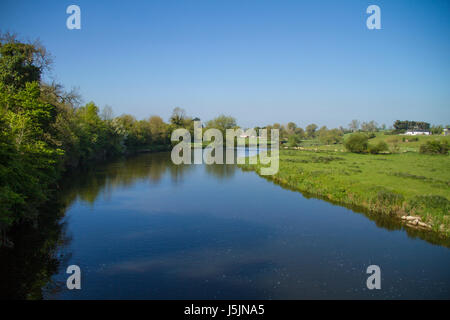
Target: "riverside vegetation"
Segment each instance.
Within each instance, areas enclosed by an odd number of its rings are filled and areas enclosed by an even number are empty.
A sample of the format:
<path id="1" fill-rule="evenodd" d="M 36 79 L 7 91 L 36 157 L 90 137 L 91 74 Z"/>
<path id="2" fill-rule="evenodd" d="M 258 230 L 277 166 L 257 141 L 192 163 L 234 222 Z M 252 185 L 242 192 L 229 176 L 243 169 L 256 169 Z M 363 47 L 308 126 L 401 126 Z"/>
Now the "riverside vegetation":
<path id="1" fill-rule="evenodd" d="M 344 135 L 343 142 L 332 145 L 310 145 L 307 140 L 306 146 L 286 147 L 280 151 L 280 168 L 277 174 L 267 178 L 288 187 L 338 203 L 362 208 L 376 213 L 401 216 L 409 227 L 416 219 L 423 222 L 423 226 L 428 225 L 435 231 L 446 237 L 450 237 L 450 158 L 447 154 L 450 137 L 440 136 L 422 136 L 410 137 L 384 134 L 380 132 L 373 135 L 372 139 L 364 138 L 360 140 L 364 133 L 349 133 Z M 356 137 L 363 146 L 359 149 L 346 143 Z M 262 164 L 251 165 L 242 165 L 243 169 L 259 171 Z M 373 154 L 369 151 L 371 146 L 380 146 L 380 154 Z M 352 148 L 353 152 L 349 152 L 348 148 Z"/>
<path id="2" fill-rule="evenodd" d="M 182 127 L 193 131 L 193 121 L 200 119 L 187 117 L 183 109 L 175 108 L 167 124 L 160 116 L 153 116 L 144 120 L 138 120 L 130 115 L 113 116 L 112 108 L 107 106 L 101 111 L 93 101 L 81 106 L 81 99 L 75 90 L 65 91 L 62 85 L 53 82 L 49 84 L 43 80 L 44 73 L 48 71 L 51 65 L 51 56 L 39 42 L 20 42 L 15 35 L 1 33 L 0 38 L 0 233 L 2 241 L 6 239 L 5 233 L 11 226 L 25 222 L 36 222 L 45 205 L 57 193 L 59 180 L 64 173 L 74 168 L 112 157 L 136 152 L 169 150 L 171 146 L 170 137 L 173 130 Z M 220 116 L 210 124 L 222 125 L 224 130 L 235 125 L 235 119 L 225 116 Z"/>
<path id="3" fill-rule="evenodd" d="M 42 76 L 50 67 L 51 59 L 44 47 L 37 42 L 31 43 L 20 42 L 14 35 L 0 35 L 0 232 L 4 234 L 10 226 L 26 221 L 36 221 L 43 207 L 56 193 L 61 176 L 73 168 L 111 157 L 135 152 L 167 150 L 171 148 L 170 135 L 176 128 L 187 128 L 193 136 L 193 122 L 201 119 L 188 117 L 183 109 L 175 108 L 167 124 L 159 115 L 139 121 L 130 115 L 113 116 L 112 108 L 105 106 L 101 111 L 93 101 L 82 105 L 80 96 L 74 91 L 66 92 L 60 84 L 43 82 Z M 330 129 L 311 124 L 304 130 L 291 121 L 285 126 L 277 123 L 265 126 L 269 134 L 267 138 L 271 142 L 270 129 L 279 129 L 281 140 L 285 149 L 280 149 L 280 170 L 272 179 L 296 189 L 344 204 L 355 205 L 386 214 L 416 215 L 435 230 L 448 236 L 450 232 L 449 209 L 450 164 L 448 155 L 448 137 L 438 136 L 409 137 L 396 135 L 412 126 L 428 130 L 429 124 L 422 122 L 396 121 L 393 130 L 386 130 L 385 124 L 379 128 L 374 121 L 361 124 L 360 130 L 358 121 L 353 120 L 348 129 L 342 128 Z M 207 128 L 215 128 L 223 131 L 237 128 L 236 120 L 229 116 L 222 115 L 205 123 Z M 440 126 L 434 126 L 429 129 L 438 135 L 444 128 Z M 244 164 L 244 168 L 260 171 L 261 164 L 251 166 Z M 344 152 L 349 149 L 357 153 Z M 363 133 L 349 133 L 359 131 Z"/>

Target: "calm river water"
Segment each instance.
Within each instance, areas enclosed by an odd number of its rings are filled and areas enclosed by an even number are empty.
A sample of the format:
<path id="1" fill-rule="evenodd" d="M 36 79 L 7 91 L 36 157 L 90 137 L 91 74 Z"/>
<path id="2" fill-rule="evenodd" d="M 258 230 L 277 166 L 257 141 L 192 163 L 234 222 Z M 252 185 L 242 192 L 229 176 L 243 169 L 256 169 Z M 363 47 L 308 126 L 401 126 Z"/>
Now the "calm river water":
<path id="1" fill-rule="evenodd" d="M 341 299 L 364 298 L 450 298 L 450 248 L 428 233 L 406 230 L 395 221 L 354 211 L 319 199 L 309 198 L 264 179 L 253 172 L 245 172 L 233 165 L 172 165 L 169 153 L 154 153 L 113 161 L 73 175 L 62 185 L 64 206 L 60 220 L 44 222 L 38 234 L 15 240 L 16 246 L 0 256 L 3 260 L 1 290 L 10 296 L 51 299 L 312 299 L 337 298 Z M 66 267 L 73 264 L 78 265 L 82 273 L 82 290 L 67 290 L 66 285 Z M 367 267 L 373 263 L 381 268 L 381 290 L 367 290 Z M 31 244 L 39 247 L 43 254 L 31 254 Z"/>

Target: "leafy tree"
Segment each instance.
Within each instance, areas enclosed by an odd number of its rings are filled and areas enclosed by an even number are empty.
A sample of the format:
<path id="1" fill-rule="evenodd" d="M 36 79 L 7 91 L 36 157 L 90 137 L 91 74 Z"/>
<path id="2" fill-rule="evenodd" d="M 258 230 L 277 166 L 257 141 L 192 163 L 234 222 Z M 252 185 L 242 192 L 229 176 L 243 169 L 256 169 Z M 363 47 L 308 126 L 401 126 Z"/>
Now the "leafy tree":
<path id="1" fill-rule="evenodd" d="M 24 88 L 27 82 L 39 82 L 41 78 L 41 74 L 44 70 L 48 69 L 51 62 L 51 58 L 47 53 L 45 49 L 39 42 L 32 43 L 22 43 L 16 40 L 16 36 L 7 34 L 0 36 L 0 82 L 6 87 L 2 90 L 11 91 L 15 91 Z"/>
<path id="2" fill-rule="evenodd" d="M 92 102 L 82 106 L 79 94 L 74 90 L 66 92 L 61 85 L 54 83 L 48 84 L 41 82 L 42 72 L 49 68 L 50 58 L 45 49 L 38 43 L 23 43 L 18 41 L 14 35 L 0 35 L 0 232 L 12 224 L 36 219 L 38 215 L 37 208 L 45 202 L 63 170 L 112 155 L 124 153 L 128 149 L 145 147 L 151 144 L 169 144 L 168 135 L 168 125 L 159 117 L 138 121 L 129 114 L 114 118 L 111 107 L 106 106 L 100 116 L 98 107 Z M 175 109 L 172 120 L 175 125 L 191 123 L 182 109 Z"/>
<path id="3" fill-rule="evenodd" d="M 295 132 L 295 130 L 297 127 L 297 125 L 293 122 L 289 122 L 287 125 L 287 129 L 291 134 Z"/>
<path id="4" fill-rule="evenodd" d="M 294 131 L 297 136 L 301 139 L 303 139 L 305 136 L 305 131 L 300 127 L 295 128 L 295 131 Z"/>
<path id="5" fill-rule="evenodd" d="M 319 130 L 319 139 L 321 143 L 329 145 L 334 144 L 336 144 L 342 141 L 343 133 L 338 129 L 333 129 L 329 130 L 324 127 Z"/>
<path id="6" fill-rule="evenodd" d="M 222 115 L 219 116 L 207 122 L 206 123 L 206 128 L 213 128 L 217 129 L 221 131 L 224 136 L 226 132 L 226 129 L 232 129 L 237 127 L 236 119 L 230 116 Z"/>
<path id="7" fill-rule="evenodd" d="M 168 144 L 167 126 L 164 122 L 162 118 L 158 116 L 151 116 L 149 120 L 149 126 L 153 141 L 156 144 Z"/>
<path id="8" fill-rule="evenodd" d="M 295 134 L 293 134 L 289 136 L 287 144 L 290 147 L 294 147 L 298 146 L 301 142 L 301 138 L 297 135 Z"/>
<path id="9" fill-rule="evenodd" d="M 359 133 L 353 133 L 346 140 L 344 143 L 345 148 L 349 151 L 355 153 L 362 153 L 367 152 L 368 148 L 368 138 L 365 134 Z"/>
<path id="10" fill-rule="evenodd" d="M 306 127 L 306 133 L 309 138 L 314 138 L 316 135 L 316 131 L 318 127 L 316 124 L 311 124 Z"/>

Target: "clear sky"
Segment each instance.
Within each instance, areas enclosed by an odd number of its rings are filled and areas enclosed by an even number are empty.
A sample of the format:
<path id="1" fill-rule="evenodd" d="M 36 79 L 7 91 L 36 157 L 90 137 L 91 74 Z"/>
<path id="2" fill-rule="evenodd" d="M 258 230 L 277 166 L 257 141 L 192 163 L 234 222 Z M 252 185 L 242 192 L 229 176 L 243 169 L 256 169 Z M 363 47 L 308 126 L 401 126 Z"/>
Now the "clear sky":
<path id="1" fill-rule="evenodd" d="M 55 58 L 53 77 L 68 88 L 79 87 L 85 102 L 93 100 L 98 106 L 111 105 L 116 115 L 130 113 L 141 119 L 157 113 L 166 120 L 175 106 L 183 107 L 189 115 L 208 120 L 221 113 L 234 116 L 242 126 L 263 125 L 276 122 L 285 123 L 292 121 L 303 127 L 312 122 L 330 127 L 346 125 L 353 119 L 364 121 L 373 120 L 391 125 L 395 119 L 425 121 L 437 124 L 450 124 L 450 1 L 377 0 L 369 1 L 300 1 L 267 0 L 115 1 L 72 0 L 42 1 L 0 0 L 0 30 L 18 33 L 24 39 L 39 38 Z M 67 30 L 66 25 L 66 9 L 71 3 L 81 7 L 81 30 Z M 368 30 L 366 26 L 366 9 L 371 3 L 381 7 L 381 30 Z"/>

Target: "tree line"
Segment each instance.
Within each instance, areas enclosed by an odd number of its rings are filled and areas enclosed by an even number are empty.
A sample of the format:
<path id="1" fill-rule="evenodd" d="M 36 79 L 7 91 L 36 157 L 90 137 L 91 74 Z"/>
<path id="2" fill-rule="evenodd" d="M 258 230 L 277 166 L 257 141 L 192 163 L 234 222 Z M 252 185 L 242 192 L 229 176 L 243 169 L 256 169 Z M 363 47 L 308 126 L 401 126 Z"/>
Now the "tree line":
<path id="1" fill-rule="evenodd" d="M 15 35 L 5 34 L 0 36 L 0 230 L 20 220 L 38 216 L 39 206 L 43 204 L 57 187 L 57 181 L 65 170 L 98 160 L 142 150 L 168 150 L 171 146 L 170 135 L 177 128 L 187 128 L 194 137 L 194 121 L 201 121 L 196 117 L 189 117 L 183 108 L 175 108 L 167 123 L 159 116 L 155 115 L 143 120 L 138 120 L 131 115 L 114 116 L 112 108 L 106 105 L 102 110 L 93 102 L 82 105 L 80 95 L 74 90 L 66 91 L 63 86 L 55 82 L 47 83 L 42 80 L 42 76 L 51 66 L 51 57 L 45 48 L 38 42 L 20 42 Z M 277 123 L 265 126 L 270 139 L 270 129 L 279 129 L 281 141 L 291 146 L 297 146 L 304 140 L 314 140 L 324 144 L 333 144 L 342 143 L 344 134 L 357 131 L 373 132 L 386 129 L 385 124 L 380 127 L 373 121 L 361 123 L 354 119 L 347 128 L 342 127 L 330 129 L 311 124 L 304 129 L 291 122 L 285 125 Z M 223 114 L 203 124 L 205 128 L 217 128 L 224 134 L 226 130 L 239 128 L 235 118 Z M 406 122 L 406 126 L 425 126 L 420 122 Z M 394 125 L 402 129 L 405 123 L 397 121 Z M 255 127 L 256 132 L 263 128 Z"/>
<path id="2" fill-rule="evenodd" d="M 57 181 L 65 170 L 98 160 L 142 150 L 169 150 L 171 145 L 170 136 L 175 129 L 182 127 L 193 130 L 193 121 L 201 119 L 188 117 L 183 109 L 175 108 L 168 122 L 156 115 L 144 120 L 138 120 L 131 115 L 114 116 L 111 107 L 106 106 L 101 110 L 93 101 L 81 106 L 81 98 L 75 90 L 65 91 L 62 85 L 55 83 L 45 83 L 42 79 L 44 73 L 49 69 L 52 62 L 49 54 L 39 42 L 20 42 L 15 35 L 3 34 L 0 38 L 0 231 L 17 222 L 36 218 L 41 205 L 46 202 L 57 187 Z M 237 126 L 234 118 L 222 115 L 206 124 L 225 129 Z"/>

